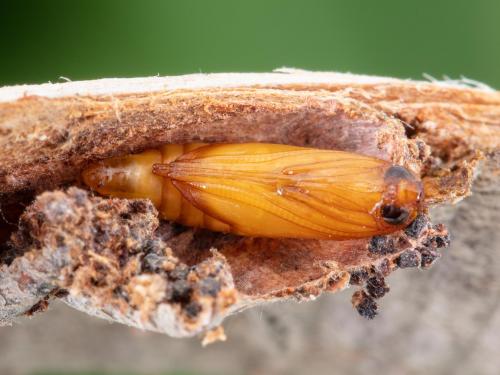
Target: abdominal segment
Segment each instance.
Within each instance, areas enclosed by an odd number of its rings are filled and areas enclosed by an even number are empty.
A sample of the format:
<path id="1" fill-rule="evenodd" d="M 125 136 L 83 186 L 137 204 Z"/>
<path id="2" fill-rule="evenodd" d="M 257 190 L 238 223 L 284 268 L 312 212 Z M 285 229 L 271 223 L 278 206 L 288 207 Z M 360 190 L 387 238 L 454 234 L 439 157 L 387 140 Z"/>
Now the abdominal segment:
<path id="1" fill-rule="evenodd" d="M 230 230 L 228 225 L 208 215 L 199 209 L 195 207 L 183 196 L 178 188 L 174 186 L 172 180 L 168 177 L 163 177 L 163 187 L 161 204 L 159 208 L 161 216 L 165 219 L 177 222 L 187 226 L 196 227 L 203 227 L 214 231 L 229 232 Z M 184 154 L 187 153 L 205 145 L 201 143 L 190 143 L 192 144 L 179 145 L 175 144 L 163 146 L 161 150 L 163 160 L 162 164 L 168 165 Z M 149 166 L 150 173 L 152 173 L 152 166 Z"/>
<path id="2" fill-rule="evenodd" d="M 108 159 L 90 166 L 82 174 L 85 184 L 102 195 L 124 198 L 135 198 L 150 199 L 159 211 L 160 215 L 163 219 L 174 221 L 190 227 L 202 227 L 216 231 L 229 232 L 229 226 L 207 215 L 190 203 L 172 183 L 171 179 L 153 174 L 152 167 L 156 164 L 168 164 L 184 154 L 204 145 L 199 143 L 193 143 L 182 145 L 174 144 L 168 145 L 156 150 L 148 150 L 143 153 Z"/>
<path id="3" fill-rule="evenodd" d="M 329 239 L 341 240 L 368 237 L 392 232 L 406 226 L 416 215 L 420 195 L 415 181 L 409 178 L 403 184 L 392 174 L 387 178 L 386 173 L 392 165 L 385 161 L 353 153 L 260 143 L 207 145 L 194 143 L 185 145 L 166 145 L 159 149 L 104 161 L 91 166 L 83 172 L 84 182 L 94 190 L 105 195 L 129 198 L 150 198 L 159 210 L 162 218 L 193 227 L 201 227 L 220 232 L 228 232 L 248 236 Z M 395 217 L 396 208 L 404 211 L 404 222 L 390 222 L 381 217 L 381 212 L 390 212 Z"/>

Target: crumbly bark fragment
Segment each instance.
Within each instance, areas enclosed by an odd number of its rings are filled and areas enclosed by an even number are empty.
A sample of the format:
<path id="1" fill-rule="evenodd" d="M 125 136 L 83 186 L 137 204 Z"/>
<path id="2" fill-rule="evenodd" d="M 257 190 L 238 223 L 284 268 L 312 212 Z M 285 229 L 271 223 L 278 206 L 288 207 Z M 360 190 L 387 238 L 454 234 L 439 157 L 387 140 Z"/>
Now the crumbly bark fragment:
<path id="1" fill-rule="evenodd" d="M 170 248 L 154 234 L 158 224 L 157 211 L 149 201 L 106 199 L 90 196 L 88 192 L 75 188 L 71 188 L 66 192 L 43 193 L 22 216 L 20 222 L 21 229 L 12 239 L 12 246 L 23 251 L 9 265 L 4 264 L 0 272 L 3 281 L 0 287 L 0 323 L 8 323 L 14 316 L 22 313 L 31 314 L 44 308 L 48 297 L 55 294 L 74 307 L 107 319 L 176 336 L 193 335 L 211 327 L 231 310 L 239 302 L 227 261 L 214 251 L 205 261 L 189 268 L 175 257 Z M 23 297 L 21 301 L 8 296 Z"/>

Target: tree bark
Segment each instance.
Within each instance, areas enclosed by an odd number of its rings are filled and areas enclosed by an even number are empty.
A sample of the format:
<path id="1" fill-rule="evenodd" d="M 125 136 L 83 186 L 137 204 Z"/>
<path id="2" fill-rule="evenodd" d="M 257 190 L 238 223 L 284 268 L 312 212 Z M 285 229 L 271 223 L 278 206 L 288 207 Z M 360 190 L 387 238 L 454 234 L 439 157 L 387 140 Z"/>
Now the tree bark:
<path id="1" fill-rule="evenodd" d="M 446 223 L 453 242 L 440 261 L 428 272 L 399 272 L 391 279 L 391 293 L 381 301 L 381 315 L 369 323 L 348 314 L 344 294 L 305 305 L 279 305 L 252 312 L 238 318 L 233 339 L 239 342 L 238 358 L 256 371 L 250 360 L 258 355 L 263 369 L 300 373 L 305 359 L 322 374 L 328 362 L 334 362 L 339 371 L 362 373 L 368 368 L 390 373 L 451 372 L 463 373 L 479 367 L 483 373 L 492 373 L 499 365 L 493 349 L 499 342 L 492 333 L 500 322 L 498 310 L 499 262 L 494 259 L 499 243 L 500 201 L 500 94 L 494 90 L 453 83 L 404 81 L 396 79 L 298 71 L 263 74 L 198 75 L 184 77 L 94 81 L 0 89 L 0 132 L 2 148 L 0 166 L 0 201 L 5 208 L 38 197 L 37 202 L 23 213 L 21 227 L 9 248 L 5 248 L 1 275 L 4 301 L 0 310 L 5 323 L 55 294 L 84 311 L 143 328 L 184 336 L 215 328 L 225 316 L 242 309 L 281 299 L 311 299 L 325 291 L 333 291 L 352 286 L 366 292 L 366 278 L 357 283 L 360 273 L 367 277 L 384 276 L 401 267 L 402 255 L 419 248 L 419 263 L 430 253 L 438 256 L 439 241 L 445 241 L 446 231 L 441 227 L 425 223 L 427 229 L 413 240 L 402 232 L 390 238 L 392 251 L 373 254 L 370 240 L 344 243 L 252 240 L 225 238 L 188 231 L 170 237 L 172 228 L 158 223 L 153 209 L 131 213 L 138 218 L 123 228 L 130 231 L 147 216 L 148 229 L 135 237 L 140 243 L 127 254 L 141 254 L 146 242 L 160 240 L 158 254 L 175 264 L 157 280 L 168 284 L 175 265 L 222 264 L 220 293 L 207 300 L 193 299 L 210 318 L 202 324 L 186 315 L 186 309 L 175 302 L 158 302 L 152 294 L 134 305 L 126 304 L 127 312 L 121 313 L 124 301 L 107 293 L 118 285 L 137 292 L 137 282 L 145 276 L 134 272 L 129 281 L 109 280 L 106 291 L 96 288 L 89 294 L 65 274 L 75 269 L 75 258 L 92 274 L 96 264 L 80 262 L 90 248 L 73 245 L 86 237 L 65 226 L 69 217 L 50 219 L 56 203 L 64 202 L 78 218 L 100 217 L 101 200 L 75 190 L 38 194 L 76 184 L 81 169 L 92 161 L 180 141 L 244 142 L 248 141 L 277 142 L 360 152 L 405 165 L 420 175 L 431 189 L 427 199 L 434 221 Z M 53 259 L 60 235 L 71 252 L 56 256 L 60 269 L 55 269 Z M 190 288 L 203 288 L 203 267 L 194 270 Z M 112 205 L 117 214 L 130 211 L 127 201 Z M 183 324 L 167 329 L 161 317 L 168 316 Z M 50 228 L 39 226 L 36 219 L 41 212 L 51 224 Z M 116 261 L 117 253 L 98 252 L 107 262 Z M 6 218 L 20 216 L 13 207 L 4 211 Z M 363 364 L 352 365 L 358 355 L 366 357 Z M 114 219 L 100 223 L 100 229 L 115 224 Z M 472 185 L 472 195 L 455 206 L 449 206 L 468 196 Z M 76 209 L 81 194 L 85 194 L 81 208 Z M 23 303 L 8 303 L 23 295 Z M 33 276 L 27 284 L 21 275 Z M 144 324 L 144 314 L 153 319 Z M 165 306 L 176 311 L 165 314 Z M 92 218 L 89 228 L 98 224 Z M 215 257 L 208 251 L 217 248 Z M 402 238 L 408 243 L 399 247 Z"/>

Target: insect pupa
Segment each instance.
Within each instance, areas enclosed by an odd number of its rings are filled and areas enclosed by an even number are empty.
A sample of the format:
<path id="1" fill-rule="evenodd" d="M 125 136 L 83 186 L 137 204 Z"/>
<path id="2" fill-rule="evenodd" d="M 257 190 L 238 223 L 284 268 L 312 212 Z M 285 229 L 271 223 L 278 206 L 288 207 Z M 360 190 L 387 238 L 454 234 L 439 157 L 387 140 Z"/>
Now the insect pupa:
<path id="1" fill-rule="evenodd" d="M 104 160 L 89 166 L 82 175 L 85 184 L 102 195 L 126 198 L 149 198 L 158 209 L 162 218 L 193 227 L 203 227 L 214 231 L 227 232 L 248 236 L 346 240 L 390 233 L 403 228 L 410 224 L 421 209 L 423 194 L 422 183 L 407 169 L 376 158 L 348 152 L 316 149 L 277 144 L 247 143 L 243 144 L 172 144 L 138 154 Z"/>

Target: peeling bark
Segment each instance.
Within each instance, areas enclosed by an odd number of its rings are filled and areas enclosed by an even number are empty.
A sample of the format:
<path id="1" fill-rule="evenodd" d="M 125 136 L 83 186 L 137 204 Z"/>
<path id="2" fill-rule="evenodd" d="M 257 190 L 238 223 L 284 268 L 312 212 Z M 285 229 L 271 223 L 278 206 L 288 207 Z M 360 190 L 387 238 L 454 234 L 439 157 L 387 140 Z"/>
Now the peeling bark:
<path id="1" fill-rule="evenodd" d="M 286 298 L 311 299 L 322 293 L 359 285 L 352 302 L 363 316 L 374 317 L 377 299 L 388 291 L 383 278 L 398 268 L 429 267 L 449 243 L 447 230 L 441 225 L 432 225 L 425 213 L 404 231 L 388 236 L 349 241 L 325 241 L 248 238 L 213 233 L 158 222 L 156 210 L 147 202 L 96 198 L 70 185 L 80 186 L 79 174 L 88 163 L 109 157 L 137 152 L 167 143 L 206 142 L 271 142 L 354 151 L 405 165 L 424 179 L 429 207 L 456 202 L 469 194 L 479 160 L 483 159 L 483 170 L 488 170 L 489 185 L 497 182 L 500 141 L 500 94 L 494 91 L 455 85 L 325 73 L 296 72 L 291 73 L 214 75 L 81 82 L 0 89 L 0 202 L 6 222 L 14 222 L 24 210 L 18 227 L 4 225 L 0 293 L 0 319 L 5 323 L 55 295 L 83 311 L 116 321 L 177 336 L 187 336 L 215 328 L 225 316 L 253 305 Z M 203 294 L 204 286 L 217 282 L 217 293 Z M 187 289 L 189 298 L 172 298 Z M 36 198 L 35 202 L 25 210 L 18 207 Z M 5 240 L 12 230 L 17 231 L 9 243 Z M 181 283 L 172 273 L 185 275 Z"/>

